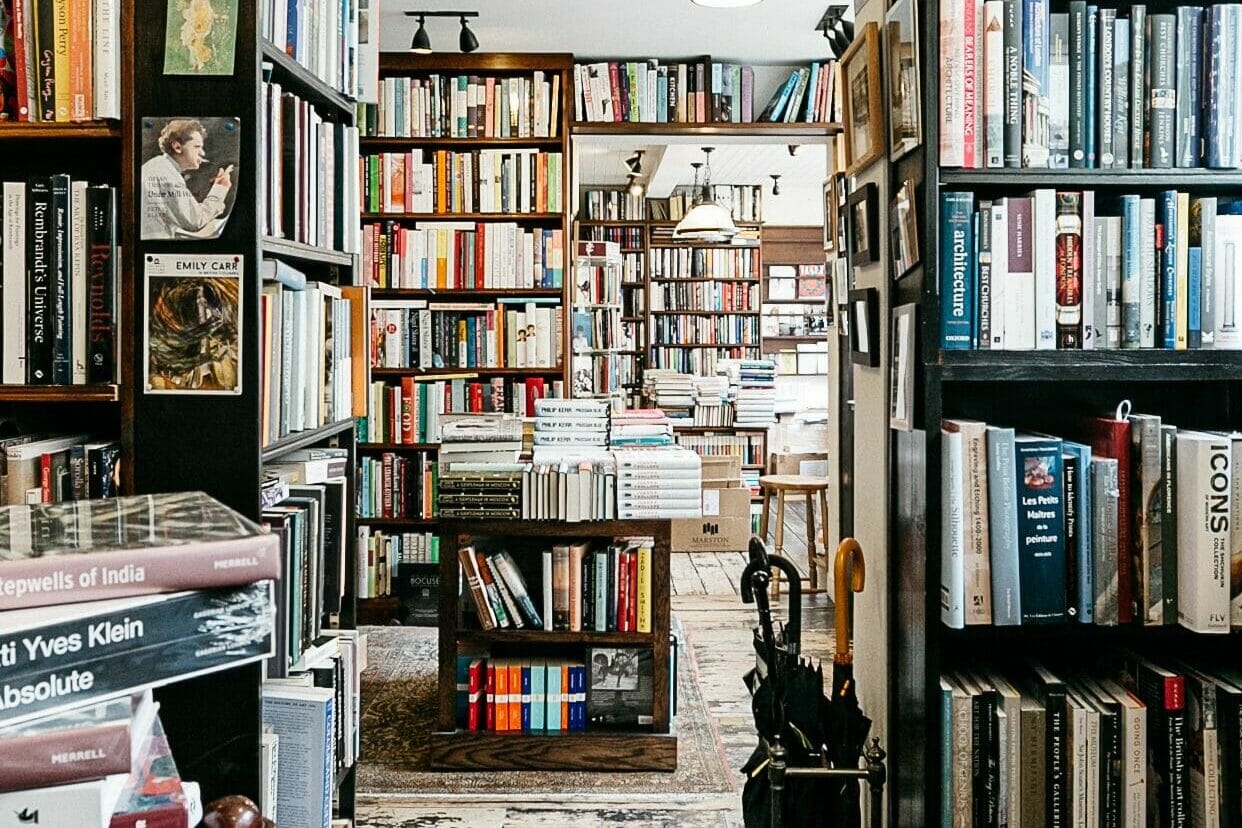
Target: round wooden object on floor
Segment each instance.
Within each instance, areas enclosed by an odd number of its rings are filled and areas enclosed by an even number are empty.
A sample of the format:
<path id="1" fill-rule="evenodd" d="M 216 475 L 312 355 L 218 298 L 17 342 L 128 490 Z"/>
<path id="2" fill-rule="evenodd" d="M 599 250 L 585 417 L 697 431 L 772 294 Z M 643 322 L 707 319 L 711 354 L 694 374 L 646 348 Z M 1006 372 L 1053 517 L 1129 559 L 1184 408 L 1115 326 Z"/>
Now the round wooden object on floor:
<path id="1" fill-rule="evenodd" d="M 802 590 L 804 594 L 818 594 L 826 591 L 819 584 L 818 570 L 825 557 L 817 550 L 817 536 L 815 518 L 815 500 L 819 499 L 821 524 L 826 548 L 828 515 L 826 493 L 830 483 L 829 478 L 806 475 L 764 475 L 759 481 L 763 497 L 760 532 L 762 539 L 766 542 L 768 528 L 771 524 L 770 513 L 772 494 L 775 493 L 777 506 L 774 531 L 775 553 L 783 556 L 785 493 L 804 494 L 807 513 L 806 520 L 807 532 L 808 586 Z M 778 570 L 774 570 L 772 579 L 775 595 L 780 596 L 782 573 Z"/>

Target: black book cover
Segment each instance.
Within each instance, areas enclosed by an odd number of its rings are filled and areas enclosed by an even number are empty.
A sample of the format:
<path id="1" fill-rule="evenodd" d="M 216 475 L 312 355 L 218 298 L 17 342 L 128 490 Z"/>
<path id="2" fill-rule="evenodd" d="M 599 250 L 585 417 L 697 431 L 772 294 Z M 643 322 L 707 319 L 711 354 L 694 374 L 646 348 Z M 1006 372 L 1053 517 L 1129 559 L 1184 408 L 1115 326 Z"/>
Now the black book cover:
<path id="1" fill-rule="evenodd" d="M 51 245 L 51 284 L 50 295 L 53 337 L 52 382 L 56 384 L 68 384 L 72 381 L 71 328 L 72 286 L 72 259 L 70 201 L 70 179 L 68 175 L 58 174 L 51 177 L 51 210 L 52 222 Z"/>
<path id="2" fill-rule="evenodd" d="M 270 580 L 234 589 L 206 590 L 7 612 L 0 633 L 0 650 L 9 664 L 0 683 L 0 724 L 16 723 L 106 697 L 240 664 L 269 654 L 272 641 L 272 608 Z"/>
<path id="3" fill-rule="evenodd" d="M 592 648 L 587 650 L 589 678 L 587 701 L 587 730 L 623 729 L 628 730 L 649 729 L 653 723 L 654 699 L 652 650 L 644 648 Z"/>
<path id="4" fill-rule="evenodd" d="M 1045 728 L 1045 784 L 1047 828 L 1069 828 L 1071 815 L 1068 728 L 1068 710 L 1067 691 L 1063 682 L 1040 664 L 1034 662 L 1031 667 L 1033 677 L 1035 698 L 1044 705 L 1046 721 Z"/>
<path id="5" fill-rule="evenodd" d="M 86 450 L 87 480 L 88 497 L 92 499 L 115 497 L 119 495 L 119 474 L 120 444 L 115 442 L 101 444 L 88 444 Z"/>
<path id="6" fill-rule="evenodd" d="M 281 620 L 273 626 L 274 646 L 274 655 L 267 660 L 266 674 L 272 678 L 282 678 L 288 675 L 289 660 L 288 615 L 288 597 L 286 585 L 282 580 L 274 591 L 275 617 Z M 275 535 L 279 537 L 282 553 L 282 571 L 287 571 L 288 562 L 289 534 L 291 527 L 291 517 L 286 513 L 264 512 L 259 519 Z"/>
<path id="7" fill-rule="evenodd" d="M 998 824 L 999 802 L 999 738 L 996 711 L 996 693 L 976 681 L 972 694 L 972 793 L 973 825 L 977 828 L 995 828 Z"/>
<path id="8" fill-rule="evenodd" d="M 88 308 L 88 348 L 87 379 L 88 383 L 108 383 L 116 380 L 116 305 L 119 263 L 117 255 L 116 189 L 108 186 L 92 186 L 87 189 L 87 271 L 89 295 Z"/>
<path id="9" fill-rule="evenodd" d="M 1185 707 L 1185 690 L 1183 677 L 1136 656 L 1128 656 L 1126 680 L 1147 709 L 1148 751 L 1150 761 L 1148 771 L 1148 822 L 1171 828 L 1187 828 L 1189 811 L 1187 797 L 1189 778 L 1186 746 Z"/>
<path id="10" fill-rule="evenodd" d="M 1078 620 L 1078 612 L 1077 597 L 1079 593 L 1078 580 L 1079 564 L 1077 560 L 1078 552 L 1079 534 L 1082 530 L 1081 519 L 1077 512 L 1077 505 L 1079 501 L 1079 487 L 1084 484 L 1080 476 L 1079 456 L 1075 453 L 1065 452 L 1062 456 L 1064 491 L 1065 560 L 1066 578 L 1066 615 L 1071 620 Z"/>
<path id="11" fill-rule="evenodd" d="M 26 239 L 27 283 L 27 383 L 32 384 L 51 384 L 53 380 L 53 355 L 54 325 L 52 315 L 53 242 L 52 183 L 49 177 L 34 177 L 29 180 L 27 190 L 27 235 Z"/>
<path id="12" fill-rule="evenodd" d="M 302 240 L 301 212 L 299 208 L 301 195 L 299 185 L 301 179 L 299 173 L 299 153 L 298 148 L 301 138 L 298 99 L 290 94 L 282 94 L 280 104 L 281 108 L 282 162 L 282 203 L 280 207 L 282 215 L 281 225 L 287 237 L 297 240 Z M 378 166 L 379 158 L 374 160 Z"/>
<path id="13" fill-rule="evenodd" d="M 439 626 L 439 563 L 408 563 L 402 562 L 399 568 L 399 574 L 396 590 L 400 600 L 401 610 L 400 614 L 401 624 L 409 626 Z"/>
<path id="14" fill-rule="evenodd" d="M 326 494 L 323 506 L 323 610 L 325 615 L 341 613 L 342 607 L 342 593 L 345 587 L 343 580 L 344 569 L 347 564 L 346 541 L 348 501 L 346 488 L 348 483 L 341 481 L 322 484 Z"/>
<path id="15" fill-rule="evenodd" d="M 35 60 L 38 88 L 38 106 L 41 121 L 51 122 L 56 120 L 56 89 L 57 81 L 54 70 L 55 56 L 55 4 L 50 0 L 38 0 L 34 4 L 36 56 Z M 60 78 L 59 83 L 69 83 L 69 78 Z"/>

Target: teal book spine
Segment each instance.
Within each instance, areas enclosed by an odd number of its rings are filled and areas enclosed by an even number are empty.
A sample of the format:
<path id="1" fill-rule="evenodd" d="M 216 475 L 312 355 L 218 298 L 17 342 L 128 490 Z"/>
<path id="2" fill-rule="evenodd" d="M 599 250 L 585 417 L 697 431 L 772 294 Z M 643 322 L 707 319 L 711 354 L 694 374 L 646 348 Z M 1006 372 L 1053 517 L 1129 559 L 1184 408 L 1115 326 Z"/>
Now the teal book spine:
<path id="1" fill-rule="evenodd" d="M 973 348 L 975 292 L 972 255 L 974 249 L 973 238 L 973 194 L 966 192 L 951 192 L 942 196 L 941 207 L 940 271 L 941 347 L 946 350 L 968 350 Z"/>
<path id="2" fill-rule="evenodd" d="M 1164 191 L 1159 194 L 1158 207 L 1159 224 L 1163 227 L 1163 233 L 1160 258 L 1161 312 L 1160 318 L 1163 348 L 1175 349 L 1177 320 L 1176 308 L 1178 299 L 1177 295 L 1176 250 L 1180 241 L 1177 237 L 1177 191 Z"/>
<path id="3" fill-rule="evenodd" d="M 530 671 L 531 681 L 530 730 L 536 732 L 546 730 L 546 710 L 547 676 L 546 665 L 540 661 L 532 663 Z"/>

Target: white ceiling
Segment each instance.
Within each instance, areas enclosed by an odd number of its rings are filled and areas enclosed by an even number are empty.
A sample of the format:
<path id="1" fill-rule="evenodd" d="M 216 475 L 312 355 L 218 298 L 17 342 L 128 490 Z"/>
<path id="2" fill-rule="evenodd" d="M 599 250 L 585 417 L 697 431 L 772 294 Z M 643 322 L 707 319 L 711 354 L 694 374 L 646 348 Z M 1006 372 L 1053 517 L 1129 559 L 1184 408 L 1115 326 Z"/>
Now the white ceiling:
<path id="1" fill-rule="evenodd" d="M 479 10 L 480 17 L 470 22 L 483 51 L 530 52 L 569 52 L 581 58 L 685 58 L 709 54 L 718 59 L 763 64 L 789 64 L 823 59 L 831 55 L 823 36 L 813 29 L 829 5 L 840 5 L 843 0 L 764 0 L 751 8 L 717 9 L 696 6 L 689 0 L 495 0 L 411 0 L 399 2 L 384 1 L 381 6 L 381 50 L 408 51 L 416 23 L 403 13 L 408 10 Z M 456 52 L 460 25 L 455 19 L 431 19 L 425 23 L 434 48 Z M 845 15 L 852 20 L 852 3 Z"/>
<path id="2" fill-rule="evenodd" d="M 713 184 L 763 184 L 770 188 L 772 184 L 771 174 L 780 174 L 782 190 L 810 183 L 818 191 L 827 175 L 827 153 L 821 145 L 801 146 L 796 155 L 791 156 L 786 145 L 771 144 L 753 145 L 728 144 L 716 146 L 711 154 L 711 171 Z M 648 190 L 654 198 L 666 195 L 678 186 L 694 184 L 694 173 L 690 163 L 705 160 L 701 146 L 679 144 L 667 147 L 660 165 L 650 180 Z"/>

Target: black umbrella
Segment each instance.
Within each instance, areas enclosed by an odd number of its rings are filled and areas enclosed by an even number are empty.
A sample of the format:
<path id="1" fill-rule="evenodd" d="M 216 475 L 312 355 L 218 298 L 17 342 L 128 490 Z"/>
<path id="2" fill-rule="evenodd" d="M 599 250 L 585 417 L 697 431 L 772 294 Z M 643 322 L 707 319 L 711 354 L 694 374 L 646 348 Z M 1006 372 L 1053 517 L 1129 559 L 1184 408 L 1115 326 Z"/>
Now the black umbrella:
<path id="1" fill-rule="evenodd" d="M 846 538 L 839 546 L 834 560 L 836 646 L 833 659 L 832 696 L 827 727 L 828 732 L 827 751 L 831 766 L 835 768 L 858 768 L 864 742 L 872 722 L 862 714 L 858 701 L 854 677 L 850 619 L 851 593 L 862 591 L 865 581 L 865 564 L 861 547 L 854 538 Z M 838 783 L 838 792 L 830 799 L 836 810 L 836 825 L 854 827 L 860 825 L 860 794 L 858 781 L 851 779 Z"/>

